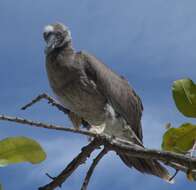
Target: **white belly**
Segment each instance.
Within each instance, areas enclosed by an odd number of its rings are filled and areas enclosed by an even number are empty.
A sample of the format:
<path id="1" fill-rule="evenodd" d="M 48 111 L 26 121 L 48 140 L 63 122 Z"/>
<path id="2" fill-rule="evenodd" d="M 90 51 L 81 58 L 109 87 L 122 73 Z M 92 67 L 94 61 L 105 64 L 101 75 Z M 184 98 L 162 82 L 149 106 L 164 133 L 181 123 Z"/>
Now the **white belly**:
<path id="1" fill-rule="evenodd" d="M 120 138 L 124 140 L 131 141 L 132 137 L 131 130 L 130 132 L 130 127 L 122 117 L 116 117 L 115 111 L 114 111 L 113 107 L 108 104 L 107 103 L 106 108 L 107 120 L 103 123 L 102 124 L 97 126 L 93 125 L 92 124 L 92 128 L 89 130 L 91 131 L 98 134 L 103 133 L 110 135 L 110 136 Z"/>

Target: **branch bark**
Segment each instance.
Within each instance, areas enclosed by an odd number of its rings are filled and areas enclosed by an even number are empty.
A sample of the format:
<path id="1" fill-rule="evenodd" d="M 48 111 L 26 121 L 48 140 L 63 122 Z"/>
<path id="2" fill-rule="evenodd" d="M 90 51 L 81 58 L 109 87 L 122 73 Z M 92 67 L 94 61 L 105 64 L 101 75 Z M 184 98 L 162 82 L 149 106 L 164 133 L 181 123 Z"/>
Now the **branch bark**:
<path id="1" fill-rule="evenodd" d="M 148 149 L 142 147 L 121 139 L 111 137 L 105 134 L 100 134 L 98 135 L 88 131 L 84 130 L 78 130 L 71 128 L 66 128 L 62 126 L 48 124 L 40 122 L 33 121 L 23 118 L 12 117 L 3 115 L 0 115 L 0 120 L 4 120 L 32 126 L 39 128 L 44 128 L 63 131 L 66 132 L 70 132 L 89 136 L 95 138 L 93 142 L 99 142 L 98 144 L 94 144 L 95 146 L 83 149 L 83 151 L 67 166 L 65 170 L 51 182 L 52 184 L 51 188 L 48 186 L 40 187 L 42 188 L 38 190 L 51 190 L 60 185 L 65 181 L 82 162 L 83 158 L 87 158 L 94 149 L 101 145 L 103 145 L 107 148 L 116 152 L 117 154 L 120 153 L 126 154 L 130 156 L 135 157 L 149 159 L 156 159 L 173 168 L 181 171 L 187 173 L 187 171 L 191 171 L 193 175 L 196 175 L 196 158 L 191 157 L 191 156 L 174 153 L 172 152 Z M 91 173 L 96 165 L 95 163 L 94 163 L 89 170 L 89 176 L 85 177 L 90 179 Z M 100 158 L 93 162 L 98 162 Z M 87 184 L 88 180 L 87 178 Z M 71 171 L 70 169 L 71 166 Z"/>
<path id="2" fill-rule="evenodd" d="M 40 101 L 44 99 L 48 101 L 48 105 L 49 104 L 55 107 L 60 111 L 64 113 L 66 115 L 70 114 L 70 110 L 67 109 L 58 102 L 57 100 L 45 93 L 43 93 L 39 95 L 38 96 L 31 100 L 32 101 L 28 103 L 21 108 L 23 110 L 25 110 L 29 108 Z M 89 128 L 89 124 L 85 121 L 82 118 L 82 125 L 86 128 L 88 129 Z"/>
<path id="3" fill-rule="evenodd" d="M 117 138 L 113 138 L 105 134 L 95 134 L 91 132 L 84 130 L 78 130 L 71 128 L 64 128 L 66 127 L 56 125 L 48 124 L 40 122 L 32 121 L 24 118 L 20 118 L 2 115 L 0 115 L 0 120 L 4 120 L 18 123 L 22 124 L 26 124 L 32 126 L 40 128 L 44 128 L 54 130 L 58 130 L 68 132 L 76 133 L 80 134 L 97 138 L 106 146 L 115 151 L 118 152 L 129 155 L 130 156 L 149 159 L 156 159 L 166 163 L 169 162 L 173 162 L 193 170 L 196 170 L 196 158 L 191 157 L 189 156 L 171 152 L 151 149 L 143 148 L 128 141 L 122 140 Z"/>
<path id="4" fill-rule="evenodd" d="M 70 132 L 84 135 L 94 137 L 96 137 L 96 134 L 93 133 L 86 130 L 79 130 L 72 128 L 67 128 L 63 126 L 49 124 L 41 122 L 35 121 L 33 121 L 29 119 L 17 117 L 15 117 L 3 115 L 0 114 L 0 120 L 1 120 L 17 123 L 33 127 L 49 129 L 54 130 Z"/>
<path id="5" fill-rule="evenodd" d="M 107 148 L 104 148 L 93 161 L 92 165 L 90 167 L 84 180 L 83 184 L 81 188 L 81 190 L 87 190 L 87 189 L 90 179 L 91 178 L 94 171 L 94 170 L 99 162 L 103 157 L 103 156 L 107 154 L 108 150 Z"/>
<path id="6" fill-rule="evenodd" d="M 55 106 L 58 110 L 63 112 L 64 114 L 68 114 L 70 111 L 57 102 L 56 100 L 47 94 L 46 93 L 42 93 L 44 94 L 41 94 L 34 98 L 32 101 L 21 108 L 23 110 L 25 110 L 33 105 L 38 102 L 42 100 L 43 99 L 45 99 L 49 101 L 47 102 L 53 106 Z"/>
<path id="7" fill-rule="evenodd" d="M 77 169 L 79 165 L 83 164 L 93 151 L 101 145 L 101 142 L 96 139 L 93 140 L 93 141 L 86 146 L 82 148 L 82 150 L 67 166 L 58 176 L 53 179 L 53 181 L 48 184 L 44 186 L 39 188 L 38 190 L 53 190 L 58 187 L 61 187 L 62 183 Z"/>
<path id="8" fill-rule="evenodd" d="M 163 162 L 173 162 L 184 166 L 192 170 L 196 169 L 196 158 L 191 157 L 189 156 L 171 152 L 167 151 L 163 151 L 151 149 L 143 148 L 134 144 L 131 144 L 131 143 L 128 145 L 117 140 L 113 139 L 112 141 L 108 142 L 108 140 L 105 140 L 103 143 L 107 146 L 114 150 L 118 153 L 120 152 L 121 153 L 126 154 L 130 156 L 135 157 L 149 159 L 155 159 Z"/>

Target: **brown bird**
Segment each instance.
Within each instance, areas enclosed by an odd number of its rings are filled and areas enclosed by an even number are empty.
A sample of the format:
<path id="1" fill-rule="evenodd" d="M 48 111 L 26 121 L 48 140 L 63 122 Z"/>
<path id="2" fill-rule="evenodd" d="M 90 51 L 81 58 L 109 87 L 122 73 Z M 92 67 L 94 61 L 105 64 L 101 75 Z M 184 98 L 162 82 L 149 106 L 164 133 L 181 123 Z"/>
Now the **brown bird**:
<path id="1" fill-rule="evenodd" d="M 115 73 L 111 70 L 99 60 L 87 52 L 75 52 L 72 46 L 72 40 L 69 28 L 60 23 L 45 26 L 43 35 L 46 42 L 46 47 L 45 51 L 46 57 L 46 67 L 50 85 L 55 94 L 63 106 L 71 111 L 69 116 L 75 127 L 79 128 L 83 119 L 91 125 L 90 130 L 97 133 L 105 133 L 109 135 L 133 142 L 143 147 L 142 140 L 141 118 L 143 109 L 142 103 L 139 97 L 125 79 Z M 122 154 L 118 155 L 127 166 L 132 167 L 132 166 L 141 172 L 151 174 L 159 177 L 169 182 L 171 177 L 168 172 L 158 161 L 150 159 L 135 158 Z M 126 131 L 128 128 L 132 129 L 133 135 Z"/>

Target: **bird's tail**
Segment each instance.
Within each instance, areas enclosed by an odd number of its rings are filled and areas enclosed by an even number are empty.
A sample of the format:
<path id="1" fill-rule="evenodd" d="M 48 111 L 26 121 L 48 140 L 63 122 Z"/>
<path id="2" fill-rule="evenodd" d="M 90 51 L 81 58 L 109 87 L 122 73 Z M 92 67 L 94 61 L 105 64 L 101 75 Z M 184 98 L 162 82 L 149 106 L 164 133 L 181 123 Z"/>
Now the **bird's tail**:
<path id="1" fill-rule="evenodd" d="M 139 171 L 143 173 L 145 173 L 153 175 L 159 177 L 163 179 L 167 182 L 172 183 L 174 183 L 174 180 L 171 180 L 171 176 L 165 167 L 162 166 L 158 161 L 150 159 L 136 158 L 130 157 L 126 155 L 122 154 L 119 155 L 123 162 L 129 167 L 133 167 Z"/>

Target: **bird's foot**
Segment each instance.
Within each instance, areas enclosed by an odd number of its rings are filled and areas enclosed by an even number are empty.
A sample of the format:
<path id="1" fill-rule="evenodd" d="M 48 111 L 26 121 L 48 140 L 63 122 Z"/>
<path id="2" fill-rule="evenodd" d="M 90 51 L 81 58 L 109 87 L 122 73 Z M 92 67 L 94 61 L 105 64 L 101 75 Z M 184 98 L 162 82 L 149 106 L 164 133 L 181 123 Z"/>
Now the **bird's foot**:
<path id="1" fill-rule="evenodd" d="M 105 124 L 101 124 L 103 125 L 96 125 L 98 126 L 92 125 L 91 126 L 89 130 L 91 132 L 98 135 L 104 132 L 105 128 Z M 88 141 L 92 141 L 93 138 L 92 137 L 88 137 Z"/>
<path id="2" fill-rule="evenodd" d="M 89 131 L 96 134 L 100 134 L 103 133 L 104 129 L 105 131 L 105 124 L 101 124 L 103 125 L 94 126 L 96 125 L 91 125 L 91 127 Z"/>

